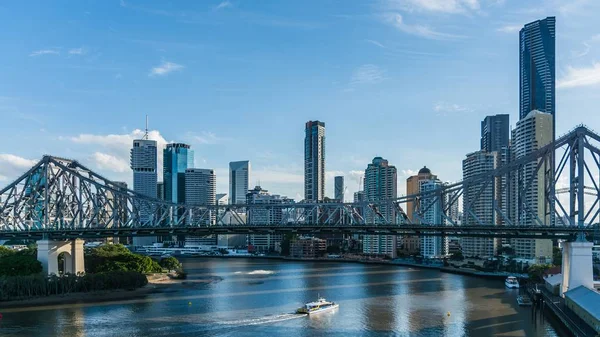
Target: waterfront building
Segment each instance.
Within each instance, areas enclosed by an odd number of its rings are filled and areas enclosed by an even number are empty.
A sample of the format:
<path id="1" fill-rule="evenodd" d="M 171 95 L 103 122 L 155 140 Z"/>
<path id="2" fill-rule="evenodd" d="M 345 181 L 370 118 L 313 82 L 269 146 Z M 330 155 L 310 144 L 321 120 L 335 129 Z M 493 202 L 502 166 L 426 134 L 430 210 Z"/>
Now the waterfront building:
<path id="1" fill-rule="evenodd" d="M 510 133 L 509 116 L 508 114 L 497 114 L 499 115 L 487 116 L 481 123 L 481 150 L 487 152 L 499 152 L 503 147 L 507 147 L 509 144 Z"/>
<path id="2" fill-rule="evenodd" d="M 301 258 L 316 258 L 321 257 L 326 254 L 327 249 L 327 245 L 326 240 L 321 239 L 313 237 L 302 237 L 293 242 L 290 246 L 290 253 L 292 257 Z"/>
<path id="3" fill-rule="evenodd" d="M 564 293 L 565 304 L 572 312 L 578 316 L 596 331 L 596 333 L 600 334 L 600 309 L 599 305 L 600 301 L 600 294 L 596 291 L 589 289 L 584 286 L 579 286 Z"/>
<path id="4" fill-rule="evenodd" d="M 520 193 L 517 179 L 512 179 L 510 183 L 513 187 L 511 201 L 511 220 L 515 225 L 526 226 L 542 225 L 549 226 L 553 224 L 554 205 L 546 203 L 544 182 L 553 178 L 554 173 L 552 169 L 548 170 L 541 169 L 537 170 L 539 159 L 524 165 L 519 175 L 529 186 L 527 190 Z M 517 122 L 516 127 L 512 131 L 511 155 L 513 159 L 517 160 L 552 142 L 553 134 L 553 115 L 535 110 L 529 113 L 526 117 Z M 518 257 L 531 260 L 535 259 L 539 263 L 544 263 L 552 261 L 552 243 L 550 239 L 511 239 L 511 245 Z"/>
<path id="5" fill-rule="evenodd" d="M 334 198 L 335 200 L 340 202 L 344 202 L 345 187 L 344 184 L 344 177 L 342 176 L 336 176 L 334 179 Z"/>
<path id="6" fill-rule="evenodd" d="M 310 121 L 305 124 L 304 175 L 304 182 L 305 200 L 308 202 L 322 201 L 325 196 L 325 123 L 318 121 Z"/>
<path id="7" fill-rule="evenodd" d="M 247 212 L 247 225 L 265 225 L 281 223 L 284 215 L 282 208 L 271 206 L 278 205 L 293 204 L 294 201 L 284 196 L 276 195 L 272 195 L 266 190 L 258 186 L 253 189 L 248 191 L 246 204 L 252 205 Z M 257 251 L 276 251 L 280 245 L 283 238 L 282 234 L 250 234 L 248 237 L 248 248 Z"/>
<path id="8" fill-rule="evenodd" d="M 406 195 L 411 195 L 420 193 L 421 185 L 424 181 L 432 179 L 437 179 L 436 175 L 432 174 L 430 169 L 425 166 L 419 170 L 417 174 L 409 177 L 406 181 Z M 400 238 L 400 246 L 403 251 L 408 254 L 414 254 L 420 252 L 421 239 L 417 236 L 406 235 Z M 420 223 L 420 220 L 413 215 L 415 205 L 414 201 L 410 200 L 403 206 L 408 219 L 413 223 Z"/>
<path id="9" fill-rule="evenodd" d="M 494 206 L 497 199 L 497 195 L 496 180 L 491 183 L 487 183 L 473 184 L 465 186 L 463 193 L 463 216 L 462 224 L 469 226 L 483 225 L 488 226 L 496 224 L 495 216 L 496 212 Z M 488 173 L 494 170 L 497 166 L 497 152 L 487 152 L 482 150 L 467 154 L 462 163 L 463 176 L 463 180 L 467 180 L 482 174 Z M 498 240 L 491 238 L 463 237 L 461 241 L 462 252 L 465 257 L 493 257 L 497 249 Z"/>
<path id="10" fill-rule="evenodd" d="M 184 175 L 185 184 L 185 203 L 191 205 L 216 205 L 216 176 L 213 169 L 187 168 Z M 216 215 L 214 210 L 209 210 L 207 215 L 206 210 L 198 209 L 186 214 L 186 223 L 190 225 L 214 225 L 216 221 Z M 202 236 L 189 235 L 185 237 L 185 247 L 200 246 L 213 246 L 217 244 L 217 235 Z"/>
<path id="11" fill-rule="evenodd" d="M 153 198 L 157 196 L 157 141 L 148 139 L 147 132 L 142 139 L 133 140 L 133 146 L 130 152 L 130 166 L 133 172 L 133 190 L 137 193 Z M 156 241 L 156 237 L 133 237 L 133 246 L 142 246 L 151 244 Z M 142 222 L 154 220 L 152 212 L 145 210 L 140 210 L 140 219 Z"/>
<path id="12" fill-rule="evenodd" d="M 421 198 L 421 207 L 424 211 L 422 215 L 423 220 L 422 224 L 440 225 L 445 223 L 443 216 L 443 204 L 441 200 L 433 195 L 428 195 Z M 421 255 L 426 258 L 441 258 L 448 255 L 449 246 L 447 237 L 433 236 L 423 236 L 420 238 L 421 242 Z M 442 187 L 442 183 L 438 178 L 421 181 L 420 194 L 438 189 Z"/>
<path id="13" fill-rule="evenodd" d="M 531 22 L 527 24 L 520 30 L 519 38 L 520 72 L 519 70 L 520 84 L 520 108 L 519 119 L 521 120 L 527 117 L 532 110 L 540 111 L 551 115 L 553 124 L 552 135 L 553 140 L 555 136 L 555 50 L 556 22 L 555 17 L 546 17 L 548 18 Z"/>
<path id="14" fill-rule="evenodd" d="M 246 195 L 249 189 L 249 181 L 251 173 L 251 163 L 247 160 L 245 161 L 237 161 L 229 163 L 229 202 L 232 204 L 242 204 L 246 203 Z"/>
<path id="15" fill-rule="evenodd" d="M 375 157 L 372 162 L 365 171 L 364 182 L 364 189 L 366 201 L 379 201 L 397 198 L 397 171 L 395 166 L 389 165 L 388 161 L 380 157 Z M 394 258 L 396 257 L 397 243 L 396 236 L 388 235 L 363 235 L 363 253 L 375 255 L 385 255 Z M 371 221 L 380 222 L 384 223 L 386 218 L 389 222 L 395 222 L 396 218 L 396 211 L 392 207 L 382 206 L 378 211 L 378 215 L 369 210 L 365 216 Z"/>

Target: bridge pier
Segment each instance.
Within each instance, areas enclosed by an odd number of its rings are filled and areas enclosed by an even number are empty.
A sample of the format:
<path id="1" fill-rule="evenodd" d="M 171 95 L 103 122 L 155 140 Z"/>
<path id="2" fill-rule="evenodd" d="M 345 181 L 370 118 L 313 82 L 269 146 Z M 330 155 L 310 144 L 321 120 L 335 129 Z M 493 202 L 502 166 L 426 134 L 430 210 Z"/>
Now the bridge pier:
<path id="1" fill-rule="evenodd" d="M 560 295 L 564 297 L 563 293 L 582 285 L 590 289 L 594 289 L 593 284 L 593 267 L 592 252 L 593 242 L 576 241 L 574 242 L 564 242 L 562 249 L 562 283 L 560 289 Z"/>
<path id="2" fill-rule="evenodd" d="M 84 240 L 80 239 L 56 241 L 44 239 L 37 242 L 38 247 L 37 258 L 42 264 L 43 272 L 49 275 L 53 274 L 57 275 L 59 274 L 58 263 L 58 257 L 61 253 L 65 253 L 64 258 L 64 272 L 77 274 L 85 272 L 84 265 L 84 250 L 83 248 Z"/>

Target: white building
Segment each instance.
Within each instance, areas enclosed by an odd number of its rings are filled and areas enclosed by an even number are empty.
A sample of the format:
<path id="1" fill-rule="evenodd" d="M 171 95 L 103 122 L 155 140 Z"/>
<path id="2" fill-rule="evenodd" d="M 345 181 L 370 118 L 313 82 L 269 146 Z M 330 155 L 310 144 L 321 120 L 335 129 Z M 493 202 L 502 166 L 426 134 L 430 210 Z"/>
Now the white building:
<path id="1" fill-rule="evenodd" d="M 247 214 L 247 225 L 265 225 L 281 223 L 283 219 L 283 212 L 281 208 L 265 207 L 256 207 L 259 205 L 266 205 L 264 206 L 274 205 L 293 204 L 294 201 L 284 196 L 269 194 L 267 190 L 262 189 L 259 185 L 247 193 L 247 204 L 253 206 L 248 209 Z M 284 237 L 280 234 L 252 234 L 248 236 L 248 245 L 253 247 L 254 251 L 272 251 L 277 249 Z"/>
<path id="2" fill-rule="evenodd" d="M 153 140 L 148 140 L 147 135 L 142 139 L 134 140 L 132 148 L 130 152 L 130 166 L 133 172 L 133 191 L 152 198 L 157 198 L 157 142 Z M 133 242 L 134 246 L 138 246 L 149 245 L 156 241 L 156 237 L 134 237 Z M 140 215 L 141 221 L 148 221 L 152 215 L 146 211 L 142 211 Z"/>
<path id="3" fill-rule="evenodd" d="M 554 205 L 549 205 L 546 201 L 544 187 L 544 181 L 546 181 L 546 174 L 543 169 L 535 172 L 540 158 L 525 165 L 520 173 L 525 184 L 531 183 L 529 188 L 519 196 L 519 189 L 516 180 L 511 181 L 513 194 L 511 200 L 512 220 L 514 224 L 523 226 L 540 225 L 550 226 L 553 220 L 551 216 L 554 212 Z M 553 118 L 551 114 L 533 110 L 524 118 L 517 122 L 516 127 L 512 131 L 512 140 L 511 153 L 515 161 L 552 142 L 553 134 Z M 535 259 L 540 263 L 546 263 L 552 260 L 552 243 L 550 239 L 511 239 L 511 245 L 518 257 L 531 260 Z M 555 174 L 552 168 L 549 174 Z"/>
<path id="4" fill-rule="evenodd" d="M 463 225 L 473 226 L 480 225 L 495 225 L 496 221 L 494 205 L 498 190 L 495 185 L 496 181 L 489 183 L 483 188 L 483 184 L 466 185 L 463 195 Z M 462 163 L 463 175 L 463 181 L 494 170 L 497 166 L 497 152 L 476 151 L 468 154 Z M 490 257 L 494 256 L 498 244 L 498 240 L 491 238 L 463 237 L 460 241 L 462 249 L 462 254 L 467 257 Z"/>
<path id="5" fill-rule="evenodd" d="M 377 201 L 397 198 L 397 171 L 395 166 L 389 165 L 388 161 L 380 157 L 375 157 L 372 162 L 365 171 L 364 182 L 364 190 L 366 201 Z M 396 236 L 390 235 L 363 235 L 363 253 L 368 254 L 386 255 L 392 258 L 397 257 L 397 240 Z M 386 222 L 382 217 L 386 219 L 390 222 L 395 222 L 396 213 L 393 208 L 382 206 L 379 210 L 380 214 L 376 214 L 369 212 L 365 215 L 369 221 L 382 222 Z"/>
<path id="6" fill-rule="evenodd" d="M 429 195 L 422 198 L 420 207 L 422 211 L 423 224 L 440 225 L 445 224 L 445 220 L 443 217 L 442 201 L 434 195 Z M 423 236 L 420 238 L 421 242 L 420 247 L 422 256 L 428 258 L 440 258 L 446 256 L 448 253 L 448 237 L 432 236 Z M 440 180 L 436 179 L 428 179 L 420 182 L 420 193 L 423 193 L 441 188 L 442 184 Z"/>
<path id="7" fill-rule="evenodd" d="M 216 176 L 214 170 L 210 169 L 188 168 L 185 172 L 185 196 L 186 204 L 191 205 L 216 205 Z M 216 220 L 216 214 L 209 214 L 208 216 L 204 210 L 200 210 L 191 214 L 186 214 L 188 224 L 197 225 L 214 225 Z M 217 239 L 216 235 L 212 235 L 203 237 L 188 235 L 185 240 L 185 247 L 205 245 L 213 246 L 217 244 Z"/>
<path id="8" fill-rule="evenodd" d="M 246 195 L 249 189 L 249 181 L 251 173 L 251 167 L 250 162 L 246 160 L 247 161 L 242 161 L 230 162 L 229 167 L 230 168 L 229 175 L 229 200 L 231 204 L 244 204 L 246 201 Z"/>

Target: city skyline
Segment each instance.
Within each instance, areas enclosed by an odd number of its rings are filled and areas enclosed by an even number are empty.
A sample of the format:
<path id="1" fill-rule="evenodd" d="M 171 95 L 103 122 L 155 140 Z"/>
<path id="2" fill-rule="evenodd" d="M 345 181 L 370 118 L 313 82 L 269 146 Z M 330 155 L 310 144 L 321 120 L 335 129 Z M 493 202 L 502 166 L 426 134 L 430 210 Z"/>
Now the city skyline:
<path id="1" fill-rule="evenodd" d="M 435 9 L 418 5 L 419 1 L 409 1 L 410 6 L 345 6 L 343 14 L 334 5 L 323 9 L 333 17 L 327 29 L 358 23 L 368 29 L 361 35 L 352 34 L 336 45 L 349 60 L 333 62 L 331 57 L 325 57 L 327 65 L 319 65 L 317 71 L 338 84 L 325 87 L 320 77 L 309 83 L 329 96 L 318 95 L 303 82 L 306 78 L 300 72 L 286 73 L 295 83 L 271 75 L 255 84 L 267 88 L 283 84 L 277 93 L 294 102 L 298 99 L 305 101 L 292 108 L 289 103 L 276 99 L 268 104 L 265 94 L 248 86 L 251 68 L 267 69 L 246 46 L 241 46 L 239 56 L 252 62 L 252 68 L 232 57 L 231 49 L 223 48 L 220 59 L 236 63 L 235 70 L 226 73 L 222 82 L 210 83 L 220 91 L 201 102 L 191 99 L 186 86 L 198 88 L 192 77 L 207 69 L 200 65 L 207 57 L 196 60 L 203 42 L 187 34 L 171 40 L 170 35 L 173 30 L 185 31 L 191 27 L 168 16 L 154 13 L 146 9 L 173 11 L 180 9 L 164 8 L 157 2 L 142 8 L 134 2 L 76 5 L 67 13 L 40 10 L 40 16 L 46 19 L 78 17 L 79 21 L 72 23 L 91 36 L 86 42 L 65 31 L 64 38 L 50 37 L 43 34 L 3 55 L 6 64 L 26 63 L 28 70 L 6 69 L 10 85 L 0 84 L 0 113 L 6 121 L 0 129 L 9 138 L 21 144 L 19 150 L 7 144 L 0 145 L 0 185 L 8 184 L 17 174 L 47 153 L 73 158 L 98 170 L 111 179 L 132 184 L 128 158 L 132 140 L 142 138 L 143 115 L 150 115 L 150 138 L 157 140 L 159 148 L 168 142 L 188 142 L 197 153 L 195 167 L 216 169 L 218 193 L 227 191 L 227 163 L 237 158 L 250 158 L 254 167 L 251 187 L 259 181 L 269 190 L 298 200 L 303 199 L 302 123 L 316 118 L 328 124 L 326 196 L 333 197 L 333 176 L 344 175 L 347 188 L 346 201 L 358 188 L 361 171 L 373 156 L 381 155 L 398 165 L 400 195 L 404 189 L 405 179 L 425 164 L 446 180 L 455 181 L 461 178 L 461 158 L 471 150 L 479 137 L 478 123 L 484 116 L 509 113 L 513 127 L 518 119 L 518 49 L 519 31 L 527 23 L 555 15 L 557 19 L 556 96 L 557 136 L 581 121 L 597 129 L 600 123 L 590 112 L 598 95 L 594 60 L 599 55 L 597 33 L 586 28 L 593 3 L 585 1 L 574 5 L 559 1 L 551 5 L 529 5 L 538 11 L 516 13 L 510 4 L 481 3 L 477 10 L 461 4 Z M 131 60 L 119 58 L 104 40 L 130 28 L 125 19 L 134 15 L 141 21 L 161 20 L 168 29 L 163 36 L 150 31 L 151 40 L 135 29 L 130 31 L 128 51 L 149 53 L 144 62 L 129 68 Z M 276 55 L 314 77 L 307 66 L 316 64 L 285 56 L 268 46 L 271 41 L 290 53 L 295 48 L 275 35 L 268 35 L 268 42 L 249 37 L 271 62 Z M 285 25 L 264 21 L 249 24 L 257 31 L 265 25 L 293 36 L 299 47 L 311 48 L 312 44 L 302 39 L 325 27 Z M 241 2 L 217 11 L 218 1 L 204 9 L 215 20 L 231 23 L 228 16 L 245 11 L 264 13 L 267 9 Z M 435 17 L 440 26 L 427 26 L 438 33 L 448 26 L 447 35 L 418 36 L 408 27 L 431 23 Z M 114 12 L 113 30 L 93 22 L 96 13 L 102 10 Z M 483 65 L 471 59 L 482 54 L 486 50 L 485 63 L 494 62 L 494 69 L 487 69 L 484 78 L 471 77 L 471 70 L 482 71 Z M 406 122 L 421 125 L 425 117 L 434 137 L 419 137 L 418 128 L 405 128 Z M 288 17 L 294 4 L 271 6 L 273 15 Z M 207 47 L 227 47 L 236 42 L 226 33 L 222 42 L 208 40 Z M 436 84 L 432 86 L 430 75 L 416 55 L 435 66 Z M 476 32 L 469 31 L 469 25 L 481 20 L 490 21 Z M 36 72 L 38 80 L 34 86 L 25 85 L 30 72 Z M 19 31 L 26 28 L 6 19 L 7 28 Z M 8 10 L 22 6 L 10 4 L 0 8 L 0 15 L 7 15 Z M 246 131 L 227 121 L 238 116 Z M 320 16 L 304 15 L 299 21 L 324 19 Z M 407 85 L 400 79 L 415 80 L 417 74 L 425 79 Z M 364 127 L 378 129 L 373 136 L 360 131 Z M 412 44 L 420 54 L 411 54 L 403 47 Z M 259 125 L 270 132 L 255 138 Z M 361 18 L 358 14 L 365 11 L 378 18 Z M 416 94 L 411 87 L 428 94 L 427 100 Z M 27 29 L 42 33 L 37 23 Z M 223 71 L 224 64 L 217 62 L 214 68 Z M 159 176 L 163 155 L 159 149 Z M 465 132 L 453 133 L 458 124 Z M 450 89 L 459 78 L 460 88 Z M 179 8 L 197 12 L 202 8 Z M 466 17 L 462 25 L 450 26 Z M 86 119 L 75 118 L 86 111 Z M 181 95 L 169 87 L 184 90 Z M 374 124 L 384 116 L 387 122 Z M 472 91 L 475 86 L 486 89 Z"/>

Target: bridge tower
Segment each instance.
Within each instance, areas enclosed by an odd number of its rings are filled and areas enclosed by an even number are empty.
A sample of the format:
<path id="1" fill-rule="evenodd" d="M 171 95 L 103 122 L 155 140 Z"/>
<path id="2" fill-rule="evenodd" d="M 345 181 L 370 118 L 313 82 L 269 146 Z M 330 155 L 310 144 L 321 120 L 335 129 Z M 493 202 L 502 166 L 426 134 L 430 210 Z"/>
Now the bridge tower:
<path id="1" fill-rule="evenodd" d="M 52 240 L 44 239 L 37 242 L 38 247 L 37 258 L 42 264 L 44 273 L 49 275 L 53 274 L 58 275 L 59 271 L 58 266 L 58 258 L 61 253 L 64 253 L 64 272 L 77 274 L 85 272 L 84 265 L 84 240 L 80 239 L 64 240 Z"/>

